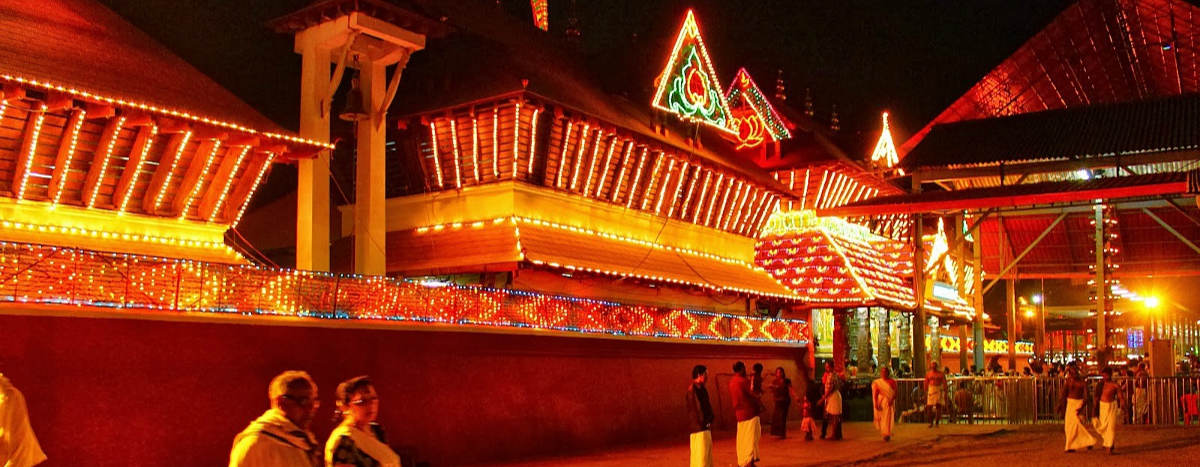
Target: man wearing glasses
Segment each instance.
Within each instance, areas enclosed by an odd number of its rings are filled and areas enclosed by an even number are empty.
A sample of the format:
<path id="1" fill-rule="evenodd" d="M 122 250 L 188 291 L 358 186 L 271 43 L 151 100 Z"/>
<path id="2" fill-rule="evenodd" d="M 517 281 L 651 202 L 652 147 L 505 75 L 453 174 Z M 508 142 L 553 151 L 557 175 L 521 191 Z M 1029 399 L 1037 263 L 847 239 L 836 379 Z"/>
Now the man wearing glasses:
<path id="1" fill-rule="evenodd" d="M 230 467 L 320 467 L 322 463 L 320 446 L 308 428 L 317 409 L 320 405 L 316 385 L 306 372 L 296 371 L 287 371 L 275 377 L 269 387 L 270 409 L 252 423 L 235 438 L 234 445 L 230 455 Z"/>

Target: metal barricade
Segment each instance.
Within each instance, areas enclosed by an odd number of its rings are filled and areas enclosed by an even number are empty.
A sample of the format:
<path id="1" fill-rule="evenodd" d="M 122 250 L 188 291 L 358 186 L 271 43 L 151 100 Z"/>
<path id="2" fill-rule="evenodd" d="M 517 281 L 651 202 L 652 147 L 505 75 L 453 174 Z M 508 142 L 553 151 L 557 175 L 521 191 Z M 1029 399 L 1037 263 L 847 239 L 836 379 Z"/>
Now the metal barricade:
<path id="1" fill-rule="evenodd" d="M 951 422 L 997 424 L 1061 423 L 1064 415 L 1058 412 L 1065 380 L 1059 377 L 981 377 L 947 377 L 947 392 L 941 414 L 944 421 Z M 1200 423 L 1200 375 L 1181 376 L 1139 379 L 1135 378 L 1114 378 L 1123 390 L 1118 394 L 1123 408 L 1122 422 L 1127 424 L 1174 425 L 1191 422 Z M 898 379 L 899 394 L 896 402 L 897 414 L 901 422 L 930 423 L 930 415 L 926 409 L 926 392 L 923 379 Z M 1087 421 L 1096 416 L 1096 390 L 1100 377 L 1087 378 L 1088 387 L 1081 416 Z"/>

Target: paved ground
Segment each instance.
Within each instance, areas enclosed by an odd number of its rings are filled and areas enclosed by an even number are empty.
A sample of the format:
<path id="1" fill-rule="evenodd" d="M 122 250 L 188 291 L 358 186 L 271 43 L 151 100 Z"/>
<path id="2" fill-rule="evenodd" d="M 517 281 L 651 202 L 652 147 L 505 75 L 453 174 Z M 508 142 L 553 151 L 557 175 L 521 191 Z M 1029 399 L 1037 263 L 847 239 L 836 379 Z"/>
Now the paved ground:
<path id="1" fill-rule="evenodd" d="M 967 465 L 1040 466 L 1055 463 L 1062 465 L 1158 465 L 1168 467 L 1193 464 L 1200 456 L 1200 427 L 1156 428 L 1117 428 L 1117 455 L 1111 456 L 1099 449 L 1071 454 L 1062 453 L 1063 441 L 1062 426 L 945 425 L 932 429 L 922 424 L 898 424 L 892 442 L 883 442 L 869 422 L 854 422 L 845 424 L 845 440 L 804 442 L 802 436 L 779 440 L 764 434 L 760 447 L 760 467 L 839 466 Z M 683 466 L 688 464 L 687 440 L 679 443 L 626 448 L 607 452 L 498 464 L 493 467 L 552 467 Z M 717 467 L 735 467 L 736 461 L 733 432 L 716 433 L 714 439 L 714 459 Z M 799 433 L 793 427 L 788 434 Z"/>
<path id="2" fill-rule="evenodd" d="M 940 438 L 973 437 L 1001 431 L 1002 427 L 977 425 L 946 425 L 932 430 L 925 425 L 908 424 L 898 425 L 892 441 L 884 443 L 870 422 L 853 422 L 844 424 L 844 441 L 803 441 L 797 425 L 789 428 L 789 438 L 780 440 L 764 433 L 760 445 L 760 467 L 787 467 L 848 464 L 881 456 L 910 447 L 918 449 Z M 645 466 L 688 466 L 688 446 L 686 438 L 678 443 L 622 449 L 606 452 L 501 464 L 494 466 L 513 467 L 590 467 Z M 719 432 L 714 434 L 714 459 L 716 467 L 736 467 L 734 432 Z"/>

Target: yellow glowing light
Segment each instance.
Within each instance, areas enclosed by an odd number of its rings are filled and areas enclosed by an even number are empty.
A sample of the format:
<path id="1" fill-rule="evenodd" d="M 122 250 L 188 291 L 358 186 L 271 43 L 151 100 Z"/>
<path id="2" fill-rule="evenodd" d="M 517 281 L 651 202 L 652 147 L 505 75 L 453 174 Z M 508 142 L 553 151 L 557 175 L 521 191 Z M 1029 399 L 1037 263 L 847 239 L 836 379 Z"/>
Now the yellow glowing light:
<path id="1" fill-rule="evenodd" d="M 1151 309 L 1157 309 L 1160 305 L 1160 299 L 1155 296 L 1149 296 L 1144 299 L 1143 303 L 1146 308 Z"/>
<path id="2" fill-rule="evenodd" d="M 704 206 L 704 201 L 712 179 L 713 171 L 705 171 L 705 179 L 699 196 L 699 200 L 692 216 L 692 223 L 696 224 L 699 220 L 699 217 Z M 685 212 L 687 208 L 685 204 L 684 210 Z"/>
<path id="3" fill-rule="evenodd" d="M 275 154 L 268 154 L 268 159 L 260 168 L 250 191 L 250 193 L 254 193 L 261 182 L 268 168 L 275 158 Z M 234 221 L 231 225 L 231 228 L 236 228 L 250 203 L 248 199 L 243 202 Z"/>
<path id="4" fill-rule="evenodd" d="M 221 145 L 219 140 L 214 143 L 212 148 L 207 157 L 199 178 L 187 195 L 186 200 L 179 214 L 179 219 L 184 219 L 189 211 L 202 184 Z"/>
<path id="5" fill-rule="evenodd" d="M 56 206 L 60 202 L 62 193 L 64 192 L 66 171 L 70 168 L 76 151 L 80 130 L 86 118 L 86 111 L 81 109 L 72 117 L 77 119 L 71 130 L 70 143 L 63 167 L 56 167 L 56 171 L 61 170 L 61 174 L 55 177 L 55 189 L 52 195 L 52 204 Z"/>
<path id="6" fill-rule="evenodd" d="M 462 189 L 462 174 L 460 160 L 460 156 L 456 123 L 456 118 L 451 115 L 450 120 L 451 139 L 453 155 L 452 160 L 453 158 L 455 173 L 455 185 L 457 189 Z"/>
<path id="7" fill-rule="evenodd" d="M 30 139 L 30 143 L 27 149 L 27 156 L 17 192 L 17 199 L 24 199 L 24 194 L 27 186 L 27 182 L 31 171 L 38 140 L 45 117 L 47 107 L 42 105 L 35 121 Z"/>
<path id="8" fill-rule="evenodd" d="M 556 172 L 555 187 L 558 188 L 562 188 L 562 178 L 565 167 L 566 158 L 571 134 L 573 129 L 574 123 L 573 121 L 568 121 L 566 130 L 562 142 L 562 150 L 559 161 L 559 166 Z"/>
<path id="9" fill-rule="evenodd" d="M 609 143 L 604 166 L 595 192 L 594 197 L 599 198 L 603 190 L 607 174 L 611 167 L 611 163 L 615 148 L 618 146 L 619 142 L 618 138 L 614 136 Z"/>
<path id="10" fill-rule="evenodd" d="M 716 206 L 716 201 L 721 195 L 721 186 L 724 181 L 724 174 L 720 173 L 713 192 L 709 202 L 708 208 L 706 210 L 706 215 L 704 224 L 706 227 L 711 225 L 711 223 Z"/>
<path id="11" fill-rule="evenodd" d="M 234 179 L 234 175 L 244 159 L 250 148 L 249 146 L 244 146 L 239 153 L 233 166 L 233 168 L 225 182 L 223 189 L 208 219 L 210 222 L 214 220 L 220 212 L 228 195 Z"/>
<path id="12" fill-rule="evenodd" d="M 576 156 L 574 157 L 571 181 L 568 189 L 572 191 L 576 189 L 582 162 L 587 145 L 588 130 L 590 132 L 590 124 L 585 123 L 582 131 L 581 131 L 577 145 Z M 597 129 L 597 141 L 601 132 Z"/>
<path id="13" fill-rule="evenodd" d="M 648 147 L 643 146 L 641 154 L 639 157 L 638 167 L 635 173 L 635 177 L 632 184 L 627 191 L 627 200 L 626 207 L 628 208 L 632 206 L 635 198 L 635 191 L 640 182 L 642 174 L 645 164 L 648 152 Z"/>
<path id="14" fill-rule="evenodd" d="M 694 194 L 697 183 L 700 177 L 699 175 L 701 168 L 697 166 L 689 183 L 689 187 L 682 206 L 680 212 L 681 217 L 685 218 L 687 210 Z M 670 216 L 674 216 L 674 203 L 673 203 L 670 210 Z M 687 166 L 686 164 L 683 174 L 688 174 Z"/>
<path id="15" fill-rule="evenodd" d="M 652 199 L 650 195 L 659 179 L 659 175 L 663 160 L 667 157 L 665 153 L 659 153 L 646 188 L 643 194 L 643 199 L 640 210 L 647 210 Z M 661 193 L 661 186 L 659 190 Z"/>
<path id="16" fill-rule="evenodd" d="M 527 176 L 532 177 L 535 155 L 536 155 L 538 122 L 538 116 L 540 109 L 535 107 L 530 120 L 530 132 L 529 155 L 529 164 L 527 170 Z M 516 178 L 516 174 L 514 172 L 514 179 Z"/>
<path id="17" fill-rule="evenodd" d="M 588 175 L 581 193 L 586 196 L 590 191 L 593 178 L 598 160 L 599 149 L 600 147 L 599 143 L 602 135 L 602 131 L 598 129 L 593 146 L 593 150 L 589 166 Z M 609 149 L 608 152 L 609 157 L 611 157 L 612 150 L 614 141 L 609 141 L 608 144 Z"/>
<path id="18" fill-rule="evenodd" d="M 702 72 L 708 76 L 709 82 L 716 86 L 720 83 L 716 75 L 700 32 L 693 12 L 689 10 L 678 35 L 670 56 L 664 67 L 652 102 L 653 106 L 663 111 L 672 112 L 671 108 L 659 104 L 667 88 L 671 86 L 670 77 L 679 57 L 679 53 L 688 37 L 693 37 L 698 47 L 703 65 Z M 716 94 L 720 103 L 720 108 L 728 111 L 730 107 L 724 94 L 718 91 Z M 725 122 L 725 127 L 698 120 L 701 122 L 728 133 L 735 133 L 734 129 L 728 128 L 729 122 Z"/>
<path id="19" fill-rule="evenodd" d="M 132 169 L 131 175 L 130 188 L 126 190 L 118 208 L 119 212 L 127 212 L 127 205 L 132 196 L 133 191 L 132 187 L 136 185 L 142 168 L 153 145 L 157 132 L 157 125 L 151 123 L 150 128 L 150 133 L 143 147 L 137 162 Z M 74 146 L 74 141 L 71 145 Z M 130 170 L 128 167 L 126 170 Z"/>
<path id="20" fill-rule="evenodd" d="M 494 179 L 500 180 L 498 152 L 499 150 L 498 131 L 498 119 L 499 111 L 497 106 L 493 106 L 492 137 L 492 167 Z M 519 158 L 516 152 L 516 140 L 514 140 L 513 176 L 516 177 L 517 167 Z"/>
<path id="21" fill-rule="evenodd" d="M 438 187 L 440 188 L 444 188 L 444 183 L 442 170 L 440 162 L 439 145 L 436 126 L 436 122 L 430 121 L 431 144 L 430 145 L 432 150 Z"/>
<path id="22" fill-rule="evenodd" d="M 193 133 L 190 130 L 185 132 L 184 136 L 175 153 L 170 169 L 166 174 L 164 182 L 155 199 L 153 207 L 152 214 L 157 212 L 165 195 L 169 190 L 166 188 L 169 187 L 172 176 Z"/>
<path id="23" fill-rule="evenodd" d="M 5 74 L 0 74 L 0 79 L 65 93 L 88 100 L 125 107 L 129 107 L 169 116 L 186 119 L 201 123 L 223 127 L 251 134 L 261 135 L 271 138 L 320 147 L 327 149 L 334 149 L 334 144 L 320 142 L 297 137 L 267 132 L 262 132 L 237 124 L 194 115 L 188 112 L 161 108 L 153 105 L 100 95 L 85 91 L 48 82 Z"/>
<path id="24" fill-rule="evenodd" d="M 898 163 L 898 154 L 891 135 L 888 121 L 889 113 L 885 111 L 882 115 L 882 133 L 872 153 L 871 159 L 874 163 L 885 166 L 890 169 Z"/>
<path id="25" fill-rule="evenodd" d="M 663 202 L 666 198 L 667 193 L 676 161 L 671 159 L 668 165 L 668 170 L 665 176 L 659 185 L 658 191 L 656 195 L 657 200 L 655 209 L 655 213 L 660 215 L 661 214 Z"/>
<path id="26" fill-rule="evenodd" d="M 481 180 L 479 165 L 479 155 L 478 146 L 479 142 L 478 127 L 478 118 L 471 118 L 472 126 L 472 149 L 473 171 L 474 179 L 476 184 L 479 184 Z"/>

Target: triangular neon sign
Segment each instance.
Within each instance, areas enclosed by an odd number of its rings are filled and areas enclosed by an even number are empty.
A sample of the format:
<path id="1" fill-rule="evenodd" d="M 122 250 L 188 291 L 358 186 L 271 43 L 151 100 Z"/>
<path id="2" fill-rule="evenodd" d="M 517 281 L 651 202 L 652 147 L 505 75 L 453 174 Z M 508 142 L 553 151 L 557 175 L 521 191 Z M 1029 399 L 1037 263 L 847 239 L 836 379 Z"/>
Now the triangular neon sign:
<path id="1" fill-rule="evenodd" d="M 740 144 L 739 148 L 756 146 L 762 142 L 764 132 L 770 135 L 773 141 L 778 141 L 792 137 L 785 123 L 762 93 L 746 70 L 742 67 L 737 74 L 727 94 L 727 100 L 731 105 L 734 125 L 731 126 L 738 131 Z"/>
<path id="2" fill-rule="evenodd" d="M 718 79 L 701 37 L 692 11 L 689 10 L 673 49 L 660 78 L 652 104 L 655 108 L 675 114 L 685 120 L 703 123 L 729 133 L 734 133 L 728 102 L 721 91 Z"/>

